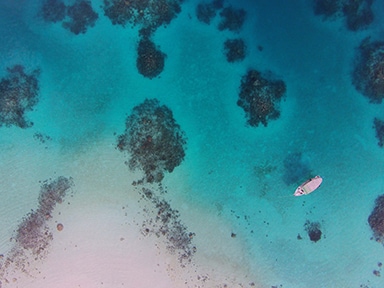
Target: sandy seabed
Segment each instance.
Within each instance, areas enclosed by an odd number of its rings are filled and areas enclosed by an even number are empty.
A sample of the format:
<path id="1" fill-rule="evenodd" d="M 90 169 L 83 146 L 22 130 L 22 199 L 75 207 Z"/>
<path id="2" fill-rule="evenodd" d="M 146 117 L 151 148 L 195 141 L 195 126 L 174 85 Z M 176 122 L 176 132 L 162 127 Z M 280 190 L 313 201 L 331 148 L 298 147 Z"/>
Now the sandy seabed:
<path id="1" fill-rule="evenodd" d="M 240 256 L 245 252 L 239 241 L 230 238 L 231 228 L 214 213 L 207 212 L 186 205 L 179 207 L 182 223 L 188 223 L 188 228 L 196 234 L 193 244 L 199 247 L 189 262 L 181 263 L 177 251 L 171 251 L 167 246 L 166 237 L 143 233 L 143 222 L 156 218 L 156 210 L 152 203 L 140 196 L 139 192 L 142 187 L 135 187 L 130 184 L 140 177 L 139 173 L 130 173 L 128 168 L 121 160 L 121 153 L 116 150 L 110 142 L 98 143 L 97 147 L 102 147 L 64 159 L 56 158 L 51 148 L 49 154 L 37 141 L 25 144 L 24 148 L 28 147 L 35 151 L 46 153 L 47 159 L 39 168 L 39 172 L 48 175 L 71 175 L 74 181 L 72 192 L 61 204 L 57 204 L 51 218 L 46 221 L 53 237 L 44 257 L 38 259 L 26 253 L 23 268 L 14 263 L 8 267 L 2 279 L 3 287 L 164 287 L 234 287 L 242 283 L 255 283 L 255 279 L 243 270 L 245 257 Z M 4 236 L 1 247 L 16 246 L 13 240 L 8 243 Z M 25 212 L 34 207 L 32 200 L 23 204 Z M 51 171 L 52 160 L 60 164 L 55 167 L 57 171 Z M 57 231 L 57 223 L 63 224 L 63 231 Z M 37 164 L 36 159 L 31 158 L 27 163 Z M 23 151 L 23 155 L 31 155 L 31 151 Z M 10 237 L 15 234 L 9 229 Z M 167 192 L 161 197 L 167 198 Z M 157 188 L 150 187 L 154 192 Z"/>

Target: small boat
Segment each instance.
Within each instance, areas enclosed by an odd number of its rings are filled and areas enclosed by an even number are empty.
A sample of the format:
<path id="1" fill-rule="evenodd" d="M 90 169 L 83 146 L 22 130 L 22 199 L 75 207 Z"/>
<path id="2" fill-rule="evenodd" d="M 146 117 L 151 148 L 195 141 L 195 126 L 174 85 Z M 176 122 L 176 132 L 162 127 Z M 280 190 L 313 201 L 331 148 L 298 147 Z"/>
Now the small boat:
<path id="1" fill-rule="evenodd" d="M 308 180 L 301 184 L 296 190 L 294 194 L 294 196 L 298 196 L 307 195 L 309 194 L 318 188 L 319 188 L 323 180 L 320 176 L 315 176 L 315 177 Z"/>

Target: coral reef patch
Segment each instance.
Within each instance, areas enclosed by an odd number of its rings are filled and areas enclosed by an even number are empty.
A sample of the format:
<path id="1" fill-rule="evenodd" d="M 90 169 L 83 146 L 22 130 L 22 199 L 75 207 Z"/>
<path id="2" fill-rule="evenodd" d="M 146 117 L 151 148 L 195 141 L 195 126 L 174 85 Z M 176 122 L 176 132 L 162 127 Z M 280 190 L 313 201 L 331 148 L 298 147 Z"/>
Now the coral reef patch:
<path id="1" fill-rule="evenodd" d="M 158 237 L 165 237 L 167 242 L 167 249 L 173 254 L 177 254 L 179 262 L 183 266 L 191 262 L 193 256 L 196 251 L 196 247 L 192 244 L 192 240 L 195 234 L 188 231 L 186 226 L 181 223 L 179 211 L 173 209 L 167 201 L 156 195 L 153 190 L 143 187 L 140 193 L 142 197 L 149 201 L 153 204 L 154 210 L 155 218 L 150 218 L 145 221 L 142 226 L 142 231 L 143 235 L 155 235 Z"/>
<path id="2" fill-rule="evenodd" d="M 15 236 L 10 240 L 14 242 L 14 245 L 10 252 L 6 255 L 0 263 L 0 281 L 10 282 L 7 278 L 8 272 L 18 270 L 31 276 L 33 261 L 44 259 L 48 253 L 48 248 L 53 238 L 53 234 L 48 225 L 53 210 L 57 204 L 62 203 L 64 199 L 69 193 L 74 185 L 72 178 L 68 178 L 61 176 L 55 180 L 50 182 L 46 181 L 41 187 L 38 202 L 38 208 L 33 210 L 24 217 L 15 232 Z"/>
<path id="3" fill-rule="evenodd" d="M 42 17 L 46 22 L 50 22 L 54 23 L 62 21 L 65 18 L 66 14 L 66 6 L 62 1 L 58 0 L 46 0 L 43 4 L 40 13 Z"/>
<path id="4" fill-rule="evenodd" d="M 164 68 L 164 64 L 166 55 L 156 47 L 154 42 L 152 42 L 148 37 L 143 37 L 139 42 L 137 50 L 137 56 L 136 65 L 138 70 L 140 74 L 147 78 L 151 79 L 157 76 L 162 72 Z"/>
<path id="5" fill-rule="evenodd" d="M 37 69 L 27 74 L 24 67 L 21 65 L 16 65 L 7 69 L 7 75 L 0 80 L 0 126 L 17 126 L 21 128 L 26 128 L 30 127 L 34 124 L 27 120 L 25 116 L 26 112 L 31 111 L 38 101 L 39 86 L 38 77 L 41 71 Z"/>
<path id="6" fill-rule="evenodd" d="M 268 121 L 276 119 L 280 116 L 279 104 L 286 91 L 286 84 L 281 80 L 276 80 L 271 77 L 263 76 L 261 72 L 251 69 L 242 77 L 241 81 L 239 97 L 237 104 L 239 106 L 244 110 L 247 119 L 247 123 L 251 126 L 257 127 L 260 123 L 267 127 Z"/>
<path id="7" fill-rule="evenodd" d="M 118 141 L 117 148 L 121 151 L 126 151 L 131 155 L 128 163 L 130 170 L 141 169 L 145 174 L 145 181 L 150 183 L 155 182 L 161 182 L 165 172 L 171 172 L 184 160 L 186 141 L 185 134 L 175 120 L 172 112 L 167 106 L 163 105 L 156 99 L 147 99 L 141 104 L 134 107 L 132 113 L 127 117 L 125 133 L 118 137 Z"/>
<path id="8" fill-rule="evenodd" d="M 216 15 L 218 10 L 222 9 L 223 7 L 223 0 L 214 0 L 214 1 L 207 3 L 203 2 L 199 3 L 196 7 L 196 14 L 197 18 L 199 21 L 209 25 L 211 21 Z"/>
<path id="9" fill-rule="evenodd" d="M 221 20 L 218 26 L 218 28 L 220 31 L 224 30 L 228 30 L 234 32 L 238 32 L 242 28 L 246 15 L 246 11 L 243 9 L 238 9 L 231 7 L 233 6 L 230 6 L 226 7 L 220 12 Z"/>
<path id="10" fill-rule="evenodd" d="M 305 230 L 308 234 L 309 238 L 312 242 L 316 242 L 320 240 L 322 236 L 321 226 L 319 222 L 312 222 L 308 220 L 307 220 L 304 225 Z"/>
<path id="11" fill-rule="evenodd" d="M 376 241 L 379 242 L 384 243 L 384 195 L 379 195 L 375 200 L 375 205 L 371 213 L 368 218 L 368 222 L 373 232 L 373 236 Z"/>
<path id="12" fill-rule="evenodd" d="M 158 27 L 168 25 L 181 11 L 181 0 L 104 0 L 103 7 L 104 13 L 111 21 L 113 25 L 120 25 L 124 27 L 128 24 L 133 26 L 148 27 L 155 31 Z"/>
<path id="13" fill-rule="evenodd" d="M 57 0 L 46 0 L 42 5 L 39 13 L 44 21 L 54 23 L 58 22 L 62 22 L 62 26 L 76 35 L 82 34 L 86 33 L 89 27 L 93 27 L 98 18 L 98 13 L 96 13 L 92 7 L 91 1 L 87 0 L 76 0 L 72 5 L 66 6 L 63 1 Z"/>
<path id="14" fill-rule="evenodd" d="M 378 143 L 379 147 L 383 147 L 384 143 L 384 121 L 381 120 L 377 118 L 374 118 L 374 128 L 376 132 L 376 137 L 379 141 Z"/>
<path id="15" fill-rule="evenodd" d="M 63 21 L 63 27 L 67 29 L 76 35 L 82 33 L 86 33 L 87 29 L 94 26 L 97 19 L 98 19 L 98 15 L 93 9 L 90 1 L 78 0 L 72 5 L 67 7 L 67 16 L 68 20 Z"/>
<path id="16" fill-rule="evenodd" d="M 345 18 L 347 28 L 351 31 L 356 31 L 364 29 L 368 27 L 372 23 L 374 19 L 374 15 L 371 7 L 373 3 L 373 0 L 313 0 L 313 10 L 315 15 L 321 15 L 324 19 L 341 18 Z"/>
<path id="17" fill-rule="evenodd" d="M 236 39 L 227 39 L 224 43 L 224 47 L 226 58 L 228 62 L 234 62 L 241 61 L 245 58 L 246 54 L 246 47 L 245 43 L 243 39 L 238 38 Z"/>
<path id="18" fill-rule="evenodd" d="M 371 103 L 381 103 L 384 97 L 384 42 L 380 41 L 371 41 L 369 37 L 363 40 L 357 50 L 355 65 L 352 74 L 352 80 L 353 84 L 357 90 L 369 99 Z"/>

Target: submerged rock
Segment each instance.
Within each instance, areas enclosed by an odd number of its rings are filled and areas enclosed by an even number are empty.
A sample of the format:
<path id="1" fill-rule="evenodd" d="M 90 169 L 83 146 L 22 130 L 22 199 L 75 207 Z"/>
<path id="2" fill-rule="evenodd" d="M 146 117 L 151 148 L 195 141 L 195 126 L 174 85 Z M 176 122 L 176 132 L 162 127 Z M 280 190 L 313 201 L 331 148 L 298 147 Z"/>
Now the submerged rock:
<path id="1" fill-rule="evenodd" d="M 322 236 L 322 232 L 320 229 L 321 227 L 319 222 L 311 222 L 308 220 L 307 220 L 304 225 L 304 227 L 309 237 L 312 242 L 316 242 L 320 240 Z"/>

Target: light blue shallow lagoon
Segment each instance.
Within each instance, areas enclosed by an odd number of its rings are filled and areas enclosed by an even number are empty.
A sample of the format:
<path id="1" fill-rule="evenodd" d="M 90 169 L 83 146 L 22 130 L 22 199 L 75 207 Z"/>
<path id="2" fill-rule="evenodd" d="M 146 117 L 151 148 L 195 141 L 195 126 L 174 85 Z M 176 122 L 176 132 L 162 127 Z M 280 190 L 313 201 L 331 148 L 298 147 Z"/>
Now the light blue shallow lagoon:
<path id="1" fill-rule="evenodd" d="M 382 265 L 384 261 L 384 208 L 375 208 L 375 200 L 384 193 L 384 106 L 384 4 L 382 0 L 367 1 L 201 0 L 0 0 L 0 287 L 63 288 L 171 287 L 350 288 L 384 288 Z M 323 180 L 321 187 L 309 194 L 298 197 L 292 196 L 299 185 L 318 174 Z M 380 47 L 370 59 L 366 54 L 373 47 Z"/>

